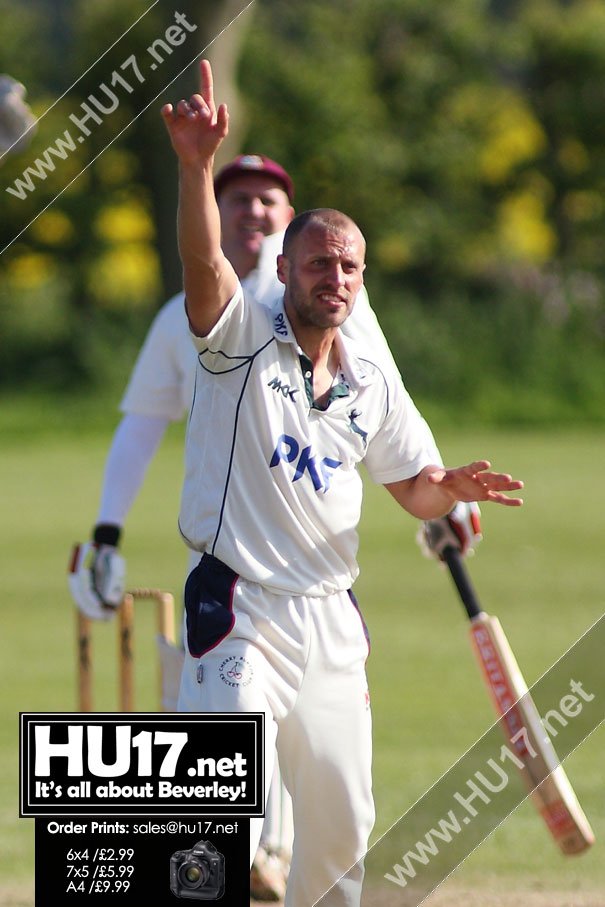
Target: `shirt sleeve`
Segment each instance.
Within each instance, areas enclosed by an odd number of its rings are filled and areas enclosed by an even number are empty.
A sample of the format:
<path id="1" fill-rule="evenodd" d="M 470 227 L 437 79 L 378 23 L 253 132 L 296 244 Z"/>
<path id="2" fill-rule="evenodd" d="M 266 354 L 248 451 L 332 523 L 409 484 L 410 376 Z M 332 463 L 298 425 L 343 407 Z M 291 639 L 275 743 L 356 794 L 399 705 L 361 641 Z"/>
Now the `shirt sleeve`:
<path id="1" fill-rule="evenodd" d="M 414 477 L 427 465 L 442 465 L 441 457 L 429 426 L 419 411 L 400 379 L 385 382 L 388 389 L 385 417 L 376 433 L 369 441 L 364 463 L 372 480 L 379 484 L 387 484 Z"/>
<path id="2" fill-rule="evenodd" d="M 212 329 L 205 337 L 191 335 L 204 369 L 214 373 L 231 370 L 257 352 L 260 346 L 269 341 L 272 335 L 270 310 L 263 305 L 258 305 L 243 289 L 238 280 L 236 291 Z"/>
<path id="3" fill-rule="evenodd" d="M 358 344 L 369 349 L 385 369 L 388 376 L 394 379 L 394 387 L 391 391 L 399 407 L 400 401 L 404 402 L 404 408 L 408 410 L 409 426 L 414 426 L 414 430 L 430 458 L 429 464 L 443 465 L 442 458 L 430 428 L 418 411 L 404 386 L 398 369 L 376 315 L 370 304 L 366 288 L 362 287 L 357 297 L 351 314 L 341 327 L 343 333 Z M 400 479 L 375 479 L 380 483 L 396 481 Z"/>
<path id="4" fill-rule="evenodd" d="M 163 306 L 153 322 L 138 356 L 120 406 L 122 412 L 162 417 L 172 421 L 181 420 L 188 410 L 191 401 L 197 357 L 190 333 L 184 306 L 184 294 L 179 294 Z"/>
<path id="5" fill-rule="evenodd" d="M 126 414 L 116 429 L 106 462 L 97 522 L 122 526 L 143 482 L 146 472 L 169 423 L 168 418 L 148 416 L 140 414 Z"/>

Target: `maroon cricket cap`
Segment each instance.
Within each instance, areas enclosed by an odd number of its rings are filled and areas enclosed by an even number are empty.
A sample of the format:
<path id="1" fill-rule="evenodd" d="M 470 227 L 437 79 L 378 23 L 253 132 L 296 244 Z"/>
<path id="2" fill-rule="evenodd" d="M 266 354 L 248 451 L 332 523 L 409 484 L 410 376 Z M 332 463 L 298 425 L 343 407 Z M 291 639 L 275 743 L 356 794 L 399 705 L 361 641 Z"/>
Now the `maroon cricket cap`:
<path id="1" fill-rule="evenodd" d="M 256 173 L 265 175 L 274 179 L 282 185 L 291 203 L 294 196 L 294 185 L 290 176 L 280 164 L 263 155 L 242 154 L 219 170 L 214 180 L 215 193 L 217 198 L 228 183 L 233 179 L 247 173 Z"/>

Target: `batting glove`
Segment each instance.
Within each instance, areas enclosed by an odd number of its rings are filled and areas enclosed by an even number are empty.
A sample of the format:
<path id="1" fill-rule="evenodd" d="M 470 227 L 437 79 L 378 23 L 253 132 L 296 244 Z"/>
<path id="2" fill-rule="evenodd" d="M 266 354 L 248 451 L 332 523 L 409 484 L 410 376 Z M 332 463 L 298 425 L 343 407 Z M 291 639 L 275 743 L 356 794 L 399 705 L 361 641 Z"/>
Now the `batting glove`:
<path id="1" fill-rule="evenodd" d="M 458 502 L 450 513 L 443 517 L 423 523 L 417 535 L 417 540 L 424 555 L 442 560 L 444 548 L 450 546 L 458 550 L 464 555 L 473 554 L 474 548 L 482 539 L 480 516 L 480 510 L 477 503 Z"/>
<path id="2" fill-rule="evenodd" d="M 84 615 L 95 620 L 108 620 L 113 617 L 117 608 L 123 600 L 125 588 L 125 561 L 117 549 L 120 533 L 119 527 L 100 524 L 95 528 L 93 542 L 75 545 L 70 559 L 68 581 L 70 590 L 75 603 Z"/>

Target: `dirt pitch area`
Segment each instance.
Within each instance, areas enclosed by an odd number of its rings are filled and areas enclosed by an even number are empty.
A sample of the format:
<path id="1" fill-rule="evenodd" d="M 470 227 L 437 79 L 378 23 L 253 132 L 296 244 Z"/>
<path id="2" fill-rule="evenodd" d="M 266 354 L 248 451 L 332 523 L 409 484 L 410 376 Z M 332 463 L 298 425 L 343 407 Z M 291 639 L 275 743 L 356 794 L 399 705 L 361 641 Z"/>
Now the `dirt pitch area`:
<path id="1" fill-rule="evenodd" d="M 605 907 L 605 892 L 552 892 L 521 889 L 498 893 L 490 890 L 471 889 L 453 885 L 444 885 L 424 902 L 425 907 Z M 31 887 L 24 891 L 12 886 L 2 886 L 0 890 L 0 907 L 34 907 L 34 898 Z M 380 892 L 372 900 L 372 907 L 400 907 L 402 899 Z M 257 901 L 252 899 L 249 907 L 283 907 L 283 903 Z"/>
<path id="2" fill-rule="evenodd" d="M 438 890 L 423 903 L 423 907 L 605 907 L 605 893 L 589 892 L 564 892 L 560 893 L 522 889 L 500 893 L 488 890 L 470 889 L 450 885 Z M 401 907 L 401 898 L 380 892 L 371 901 L 373 907 Z M 283 902 L 263 902 L 252 900 L 251 907 L 283 907 Z"/>
<path id="3" fill-rule="evenodd" d="M 472 889 L 455 888 L 451 886 L 433 894 L 425 902 L 426 907 L 605 907 L 605 894 L 564 892 L 559 893 L 549 892 L 540 892 L 524 889 L 502 893 Z M 374 903 L 374 907 L 397 907 L 397 901 L 379 895 Z"/>
<path id="4" fill-rule="evenodd" d="M 32 887 L 28 885 L 24 889 L 20 889 L 15 885 L 9 884 L 5 884 L 0 887 L 0 903 L 1 907 L 34 907 L 34 893 Z"/>

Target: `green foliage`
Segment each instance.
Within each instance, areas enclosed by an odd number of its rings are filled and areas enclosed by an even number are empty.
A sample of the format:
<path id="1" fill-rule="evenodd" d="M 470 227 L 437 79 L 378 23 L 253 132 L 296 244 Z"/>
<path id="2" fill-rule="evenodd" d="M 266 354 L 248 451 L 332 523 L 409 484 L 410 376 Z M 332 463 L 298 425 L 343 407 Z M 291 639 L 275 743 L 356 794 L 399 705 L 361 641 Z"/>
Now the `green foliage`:
<path id="1" fill-rule="evenodd" d="M 604 7 L 598 0 L 459 0 L 329 0 L 257 0 L 238 67 L 247 128 L 242 150 L 264 152 L 283 162 L 296 180 L 298 210 L 323 204 L 342 208 L 357 220 L 368 239 L 368 283 L 374 304 L 411 392 L 431 408 L 470 418 L 500 422 L 604 419 L 605 265 L 605 82 Z M 161 101 L 186 95 L 197 83 L 192 58 L 221 27 L 220 14 L 237 14 L 236 3 L 184 0 L 179 9 L 200 26 L 195 47 L 184 45 L 122 97 L 117 111 L 23 202 L 3 192 L 1 245 L 52 200 L 68 178 L 86 170 L 5 252 L 0 263 L 0 331 L 9 338 L 9 354 L 0 369 L 0 388 L 23 383 L 25 359 L 35 364 L 26 372 L 31 386 L 99 385 L 110 381 L 116 356 L 130 356 L 155 308 L 180 285 L 174 226 L 176 167 L 157 114 Z M 46 0 L 34 0 L 22 7 L 0 0 L 0 13 L 12 40 L 1 48 L 0 69 L 24 81 L 41 123 L 32 151 L 6 159 L 0 174 L 8 184 L 70 124 L 69 116 L 114 73 L 136 80 L 128 55 L 144 66 L 149 47 L 175 15 L 168 4 L 87 0 L 55 2 L 49 28 Z M 133 119 L 132 125 L 106 149 L 107 142 Z M 170 77 L 183 69 L 182 79 L 165 89 Z M 120 35 L 144 12 L 140 22 L 120 41 Z"/>
<path id="2" fill-rule="evenodd" d="M 461 287 L 452 285 L 427 307 L 406 285 L 398 291 L 370 283 L 370 296 L 382 303 L 381 321 L 397 358 L 402 376 L 415 397 L 448 421 L 471 423 L 477 420 L 494 424 L 528 424 L 602 422 L 605 381 L 603 346 L 605 325 L 597 282 L 594 275 L 582 271 L 568 276 L 559 269 L 521 269 L 510 266 L 499 270 L 495 282 L 475 286 L 472 296 Z"/>
<path id="3" fill-rule="evenodd" d="M 602 119 L 605 51 L 594 35 L 602 32 L 603 6 L 588 2 L 487 3 L 477 0 L 448 4 L 418 0 L 383 0 L 326 4 L 313 0 L 292 7 L 283 0 L 261 0 L 241 64 L 240 82 L 251 113 L 246 150 L 264 150 L 286 163 L 299 187 L 298 208 L 327 204 L 343 208 L 359 222 L 368 240 L 368 283 L 373 301 L 403 375 L 415 396 L 460 418 L 478 418 L 499 422 L 602 420 L 604 411 L 605 282 Z"/>
<path id="4" fill-rule="evenodd" d="M 166 297 L 180 287 L 180 269 L 175 241 L 176 167 L 167 174 L 166 161 L 172 152 L 158 113 L 162 102 L 173 95 L 165 90 L 191 62 L 204 44 L 204 30 L 197 21 L 225 4 L 182 2 L 177 11 L 186 18 L 196 37 L 172 46 L 164 40 L 167 29 L 175 25 L 175 8 L 166 3 L 150 4 L 137 0 L 31 2 L 24 13 L 6 0 L 0 0 L 0 13 L 7 33 L 16 40 L 2 44 L 0 67 L 25 84 L 33 111 L 39 117 L 37 133 L 28 149 L 5 158 L 0 173 L 3 216 L 0 225 L 0 248 L 7 247 L 0 262 L 0 331 L 10 336 L 10 351 L 0 370 L 0 386 L 62 387 L 100 386 L 113 378 L 115 354 L 131 357 L 155 310 Z M 41 161 L 47 164 L 26 190 L 16 193 Z M 68 153 L 48 155 L 61 142 L 67 143 Z M 28 52 L 28 45 L 39 48 L 38 57 Z M 22 362 L 33 362 L 25 375 Z"/>

